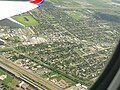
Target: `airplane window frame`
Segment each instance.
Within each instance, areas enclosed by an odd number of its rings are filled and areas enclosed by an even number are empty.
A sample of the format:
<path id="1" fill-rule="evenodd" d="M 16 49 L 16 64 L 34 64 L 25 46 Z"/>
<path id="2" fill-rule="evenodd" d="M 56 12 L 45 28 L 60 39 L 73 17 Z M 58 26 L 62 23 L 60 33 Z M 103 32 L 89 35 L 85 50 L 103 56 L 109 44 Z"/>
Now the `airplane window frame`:
<path id="1" fill-rule="evenodd" d="M 103 72 L 98 79 L 90 89 L 91 90 L 107 90 L 110 85 L 112 82 L 112 81 L 119 70 L 120 68 L 120 42 L 119 40 L 119 44 L 118 44 L 116 49 L 114 53 L 113 54 L 113 55 L 110 60 Z M 114 90 L 119 90 L 120 86 L 120 84 L 117 89 Z M 120 82 L 119 80 L 118 82 Z M 116 81 L 115 83 L 117 83 Z"/>

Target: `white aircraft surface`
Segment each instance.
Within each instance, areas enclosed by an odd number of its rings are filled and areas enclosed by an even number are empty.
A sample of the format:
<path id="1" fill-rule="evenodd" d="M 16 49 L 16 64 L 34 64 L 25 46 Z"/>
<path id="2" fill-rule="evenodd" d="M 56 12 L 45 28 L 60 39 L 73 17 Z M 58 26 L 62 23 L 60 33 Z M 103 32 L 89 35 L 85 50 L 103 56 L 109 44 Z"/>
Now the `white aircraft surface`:
<path id="1" fill-rule="evenodd" d="M 0 25 L 10 26 L 13 27 L 11 26 L 16 27 L 24 27 L 24 25 L 18 22 L 11 18 L 9 17 L 23 13 L 38 7 L 42 4 L 44 0 L 0 0 Z"/>

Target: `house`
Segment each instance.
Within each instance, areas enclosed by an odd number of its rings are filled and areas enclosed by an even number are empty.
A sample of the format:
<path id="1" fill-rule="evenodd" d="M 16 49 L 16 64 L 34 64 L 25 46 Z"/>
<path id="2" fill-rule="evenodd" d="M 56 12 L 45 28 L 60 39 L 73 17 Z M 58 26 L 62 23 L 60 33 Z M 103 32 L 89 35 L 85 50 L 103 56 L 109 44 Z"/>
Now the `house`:
<path id="1" fill-rule="evenodd" d="M 18 86 L 24 90 L 25 90 L 30 86 L 28 84 L 23 81 L 21 81 Z"/>
<path id="2" fill-rule="evenodd" d="M 2 81 L 7 78 L 7 75 L 1 75 L 0 77 L 0 81 L 1 79 Z"/>

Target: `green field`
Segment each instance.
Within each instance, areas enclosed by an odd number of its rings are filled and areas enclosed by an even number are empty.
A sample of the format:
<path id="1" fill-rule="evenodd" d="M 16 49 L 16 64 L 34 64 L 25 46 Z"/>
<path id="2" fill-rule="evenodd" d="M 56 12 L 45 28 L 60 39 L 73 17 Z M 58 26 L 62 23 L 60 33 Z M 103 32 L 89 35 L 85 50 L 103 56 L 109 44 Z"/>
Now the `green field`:
<path id="1" fill-rule="evenodd" d="M 11 81 L 15 78 L 14 77 L 8 74 L 2 70 L 0 68 L 0 75 L 7 75 L 7 78 L 2 81 L 3 80 L 0 80 L 0 84 L 3 84 L 1 83 L 6 84 L 7 84 L 11 82 L 13 82 Z"/>
<path id="2" fill-rule="evenodd" d="M 66 13 L 73 18 L 77 20 L 83 19 L 83 15 L 79 12 L 75 11 L 67 11 Z"/>
<path id="3" fill-rule="evenodd" d="M 75 82 L 59 74 L 54 72 L 52 72 L 42 75 L 43 78 L 56 79 L 59 81 L 63 79 L 64 80 L 68 83 L 69 86 L 71 86 L 75 84 Z"/>
<path id="4" fill-rule="evenodd" d="M 1 90 L 17 90 L 16 84 L 17 86 L 20 81 L 12 76 L 6 72 L 0 69 L 0 76 L 3 75 L 7 75 L 7 78 L 2 81 L 1 79 L 0 82 L 0 86 L 1 84 L 3 88 L 4 87 L 5 88 Z"/>
<path id="5" fill-rule="evenodd" d="M 5 52 L 12 51 L 12 48 L 8 47 L 3 47 L 5 48 L 0 48 L 0 52 Z"/>
<path id="6" fill-rule="evenodd" d="M 21 23 L 25 25 L 26 26 L 32 26 L 30 25 L 35 26 L 39 24 L 32 16 L 28 15 L 23 15 L 21 16 L 16 16 L 12 17 L 12 18 Z"/>
<path id="7" fill-rule="evenodd" d="M 14 90 L 17 90 L 16 85 L 18 85 L 20 81 L 18 79 L 14 78 L 11 83 L 8 84 L 9 87 L 14 88 Z"/>
<path id="8" fill-rule="evenodd" d="M 39 12 L 39 9 L 37 8 L 36 8 L 31 11 Z"/>

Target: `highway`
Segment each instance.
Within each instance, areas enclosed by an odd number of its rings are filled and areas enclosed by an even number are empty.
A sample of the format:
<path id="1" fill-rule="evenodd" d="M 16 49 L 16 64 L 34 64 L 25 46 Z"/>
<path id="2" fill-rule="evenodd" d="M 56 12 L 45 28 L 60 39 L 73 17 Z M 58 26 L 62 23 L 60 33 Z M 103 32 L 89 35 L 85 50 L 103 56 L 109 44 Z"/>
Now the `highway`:
<path id="1" fill-rule="evenodd" d="M 22 76 L 15 72 L 11 69 L 0 63 L 0 69 L 6 72 L 15 78 L 16 78 L 20 81 L 24 81 L 25 82 L 31 86 L 36 90 L 45 90 L 45 88 L 41 86 L 38 85 L 31 80 L 23 76 Z"/>
<path id="2" fill-rule="evenodd" d="M 36 74 L 32 74 L 34 73 L 30 72 L 23 68 L 18 66 L 18 65 L 15 64 L 11 61 L 7 59 L 0 55 L 0 62 L 3 62 L 1 63 L 7 66 L 5 67 L 12 68 L 14 72 L 18 73 L 19 75 L 23 76 L 23 75 L 28 77 L 29 78 L 30 78 L 36 82 L 40 83 L 40 84 L 44 85 L 50 89 L 53 90 L 62 90 L 60 87 L 49 81 L 44 79 L 38 75 Z"/>

